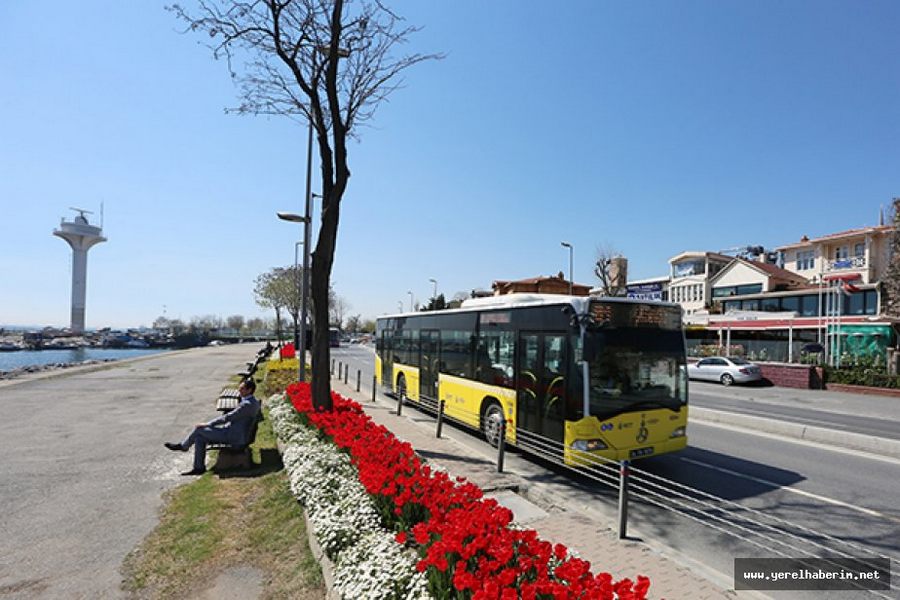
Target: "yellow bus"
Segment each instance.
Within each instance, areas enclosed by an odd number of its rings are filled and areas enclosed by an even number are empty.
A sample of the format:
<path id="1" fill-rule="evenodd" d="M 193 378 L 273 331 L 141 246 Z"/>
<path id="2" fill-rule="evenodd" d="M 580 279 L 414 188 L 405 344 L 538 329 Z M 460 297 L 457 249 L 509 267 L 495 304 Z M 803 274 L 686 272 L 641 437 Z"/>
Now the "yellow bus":
<path id="1" fill-rule="evenodd" d="M 446 417 L 481 430 L 490 443 L 497 445 L 504 420 L 507 444 L 573 465 L 588 465 L 600 459 L 622 461 L 680 450 L 686 446 L 688 390 L 684 338 L 679 305 L 614 298 L 577 297 L 541 294 L 512 294 L 466 301 L 460 309 L 398 314 L 378 318 L 376 334 L 376 380 L 382 390 L 401 397 L 402 401 L 434 407 L 443 400 Z"/>

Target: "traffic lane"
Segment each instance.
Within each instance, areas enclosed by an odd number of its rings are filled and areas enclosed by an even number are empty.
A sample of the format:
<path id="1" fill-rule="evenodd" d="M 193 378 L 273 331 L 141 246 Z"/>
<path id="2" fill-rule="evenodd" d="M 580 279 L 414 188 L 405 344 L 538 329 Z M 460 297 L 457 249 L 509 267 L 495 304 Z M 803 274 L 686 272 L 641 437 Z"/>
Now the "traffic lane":
<path id="1" fill-rule="evenodd" d="M 690 401 L 693 406 L 760 417 L 778 419 L 800 424 L 891 439 L 900 440 L 900 422 L 882 418 L 819 410 L 814 408 L 790 406 L 730 396 L 725 393 L 718 394 L 704 389 L 698 392 L 696 384 L 692 384 Z"/>
<path id="2" fill-rule="evenodd" d="M 865 548 L 872 551 L 900 557 L 900 511 L 895 500 L 900 492 L 900 461 L 845 451 L 731 429 L 691 423 L 688 430 L 690 447 L 683 452 L 636 463 L 637 468 L 722 497 L 759 511 L 768 517 L 776 517 Z"/>
<path id="3" fill-rule="evenodd" d="M 135 362 L 112 363 L 106 368 L 23 382 L 3 389 L 3 403 L 15 409 L 15 418 L 0 420 L 0 438 L 6 451 L 0 466 L 0 480 L 16 484 L 0 486 L 0 578 L 0 589 L 16 589 L 16 597 L 119 597 L 119 567 L 126 554 L 157 524 L 162 492 L 185 480 L 177 474 L 190 468 L 189 455 L 174 455 L 162 447 L 162 441 L 181 438 L 192 424 L 214 415 L 215 398 L 225 382 L 256 354 L 258 343 L 163 354 Z"/>
<path id="4" fill-rule="evenodd" d="M 330 349 L 330 354 L 335 366 L 335 376 L 337 376 L 337 369 L 340 364 L 349 365 L 349 370 L 348 383 L 355 380 L 357 370 L 360 370 L 361 386 L 367 389 L 371 389 L 372 381 L 374 373 L 374 349 L 370 346 L 359 344 L 354 344 Z"/>
<path id="5" fill-rule="evenodd" d="M 816 494 L 868 510 L 877 511 L 900 521 L 900 505 L 895 501 L 900 495 L 900 460 L 765 434 L 719 426 L 691 423 L 688 429 L 689 447 L 683 457 L 696 458 L 691 453 L 699 452 L 726 457 L 737 457 L 747 463 L 739 470 L 742 475 L 764 479 L 811 494 Z M 793 483 L 777 477 L 772 468 L 799 475 L 800 479 Z M 724 468 L 732 467 L 726 460 L 710 462 L 716 466 Z M 762 465 L 762 468 L 750 468 L 749 465 Z"/>
<path id="6" fill-rule="evenodd" d="M 900 422 L 900 403 L 894 397 L 866 394 L 856 394 L 823 390 L 801 389 L 758 384 L 724 386 L 718 383 L 690 380 L 689 394 L 692 399 L 697 394 L 709 397 L 740 400 L 841 414 L 861 416 Z"/>

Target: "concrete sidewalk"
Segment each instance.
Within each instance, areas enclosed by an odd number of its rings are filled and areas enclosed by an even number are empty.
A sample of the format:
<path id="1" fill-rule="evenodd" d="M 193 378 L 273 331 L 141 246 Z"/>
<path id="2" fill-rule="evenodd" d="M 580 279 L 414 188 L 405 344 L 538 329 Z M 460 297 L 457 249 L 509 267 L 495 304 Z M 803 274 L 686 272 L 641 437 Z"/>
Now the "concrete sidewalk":
<path id="1" fill-rule="evenodd" d="M 396 416 L 396 402 L 380 395 L 373 405 L 371 389 L 355 392 L 355 386 L 344 384 L 336 378 L 330 383 L 335 392 L 359 402 L 373 420 L 389 429 L 399 438 L 410 443 L 423 458 L 444 469 L 453 476 L 462 476 L 481 487 L 485 492 L 513 511 L 517 523 L 537 531 L 542 538 L 553 543 L 562 543 L 591 563 L 593 572 L 610 572 L 616 581 L 626 577 L 633 579 L 640 574 L 651 578 L 649 597 L 673 600 L 688 598 L 703 600 L 710 599 L 737 598 L 737 594 L 714 584 L 695 572 L 639 541 L 619 539 L 613 525 L 571 507 L 555 492 L 553 483 L 531 483 L 507 467 L 504 473 L 496 473 L 496 457 L 486 456 L 455 441 L 445 432 L 441 439 L 435 438 L 435 420 L 412 407 L 404 407 L 402 416 Z"/>

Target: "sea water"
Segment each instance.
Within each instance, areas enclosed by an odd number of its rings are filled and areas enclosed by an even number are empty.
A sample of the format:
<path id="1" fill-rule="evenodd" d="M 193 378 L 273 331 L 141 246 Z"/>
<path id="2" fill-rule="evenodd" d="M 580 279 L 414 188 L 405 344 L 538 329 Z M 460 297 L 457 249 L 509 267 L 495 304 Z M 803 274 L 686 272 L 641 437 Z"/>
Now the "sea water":
<path id="1" fill-rule="evenodd" d="M 0 371 L 11 371 L 19 368 L 31 366 L 41 366 L 61 363 L 68 364 L 94 360 L 105 361 L 139 357 L 167 351 L 166 349 L 123 349 L 101 348 L 80 348 L 64 350 L 25 350 L 6 352 L 0 352 Z"/>

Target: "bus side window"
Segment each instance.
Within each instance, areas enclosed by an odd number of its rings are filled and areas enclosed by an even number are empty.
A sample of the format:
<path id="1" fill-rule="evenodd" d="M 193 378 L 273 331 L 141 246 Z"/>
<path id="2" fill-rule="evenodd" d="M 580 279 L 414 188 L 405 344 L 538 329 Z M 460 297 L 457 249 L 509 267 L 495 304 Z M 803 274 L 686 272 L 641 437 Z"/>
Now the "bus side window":
<path id="1" fill-rule="evenodd" d="M 508 387 L 512 387 L 513 362 L 514 358 L 514 333 L 505 331 L 488 331 L 482 333 L 477 341 L 475 349 L 475 379 L 487 384 Z"/>
<path id="2" fill-rule="evenodd" d="M 443 331 L 441 334 L 441 354 L 442 362 L 440 372 L 460 377 L 468 377 L 469 339 L 472 332 L 464 331 Z"/>

